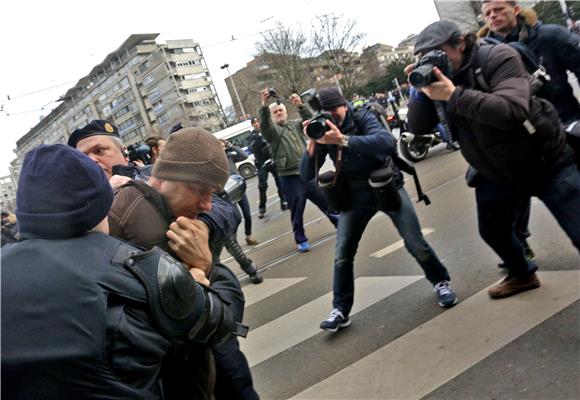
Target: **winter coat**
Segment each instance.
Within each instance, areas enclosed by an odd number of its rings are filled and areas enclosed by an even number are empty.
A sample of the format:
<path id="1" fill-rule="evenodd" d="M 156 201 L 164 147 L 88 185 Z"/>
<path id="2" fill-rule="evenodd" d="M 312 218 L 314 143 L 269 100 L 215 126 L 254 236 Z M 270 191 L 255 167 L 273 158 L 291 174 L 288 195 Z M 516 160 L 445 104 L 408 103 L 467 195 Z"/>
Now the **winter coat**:
<path id="1" fill-rule="evenodd" d="M 491 180 L 526 188 L 539 185 L 556 171 L 572 162 L 572 153 L 565 143 L 565 137 L 555 109 L 550 103 L 531 96 L 527 72 L 516 50 L 506 45 L 500 44 L 492 48 L 488 55 L 483 77 L 490 87 L 490 92 L 483 92 L 476 86 L 472 64 L 479 47 L 476 45 L 465 50 L 463 63 L 460 69 L 454 73 L 452 81 L 457 87 L 446 105 L 451 130 L 458 138 L 464 158 L 484 176 Z M 438 120 L 433 104 L 424 94 L 418 92 L 410 101 L 408 114 L 409 130 L 415 134 L 427 133 L 437 124 Z M 537 129 L 536 136 L 532 135 L 523 127 L 526 120 L 530 121 Z"/>
<path id="2" fill-rule="evenodd" d="M 348 109 L 345 119 L 339 128 L 342 133 L 349 136 L 348 147 L 342 147 L 342 162 L 340 174 L 358 179 L 368 179 L 370 173 L 384 166 L 386 157 L 395 153 L 396 142 L 393 136 L 389 134 L 376 117 L 365 108 L 354 109 L 351 104 L 347 104 Z M 328 154 L 336 165 L 339 145 L 332 145 L 316 144 L 316 155 L 318 159 L 318 167 L 320 168 Z M 301 175 L 304 180 L 314 179 L 315 169 L 315 157 L 310 157 L 305 153 L 302 160 L 301 169 Z"/>
<path id="3" fill-rule="evenodd" d="M 261 168 L 265 161 L 271 158 L 271 151 L 270 147 L 268 143 L 260 132 L 253 130 L 248 139 L 248 146 L 254 155 L 257 168 Z"/>
<path id="4" fill-rule="evenodd" d="M 268 106 L 262 106 L 259 111 L 262 133 L 264 137 L 270 145 L 272 150 L 272 156 L 276 166 L 279 176 L 284 176 L 299 175 L 299 165 L 306 148 L 306 141 L 303 132 L 302 121 L 311 117 L 310 112 L 304 107 L 300 107 L 299 110 L 302 120 L 290 120 L 283 124 L 277 124 L 272 121 L 271 114 Z"/>
<path id="5" fill-rule="evenodd" d="M 479 38 L 489 36 L 504 42 L 518 41 L 524 43 L 536 57 L 538 61 L 543 65 L 550 76 L 550 81 L 547 85 L 550 96 L 550 100 L 555 106 L 558 111 L 560 118 L 563 122 L 569 122 L 580 119 L 580 106 L 578 100 L 574 95 L 573 90 L 568 81 L 567 71 L 572 71 L 580 81 L 580 36 L 559 25 L 545 24 L 538 20 L 536 13 L 530 9 L 523 9 L 518 16 L 518 24 L 512 33 L 505 37 L 491 32 L 488 26 L 483 27 L 478 33 Z"/>

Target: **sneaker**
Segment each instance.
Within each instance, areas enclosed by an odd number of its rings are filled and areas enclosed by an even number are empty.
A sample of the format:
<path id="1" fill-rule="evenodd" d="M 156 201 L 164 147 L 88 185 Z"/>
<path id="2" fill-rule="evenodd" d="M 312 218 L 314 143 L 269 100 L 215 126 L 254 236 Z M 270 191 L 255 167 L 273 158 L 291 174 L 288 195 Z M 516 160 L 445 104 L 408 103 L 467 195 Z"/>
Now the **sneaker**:
<path id="1" fill-rule="evenodd" d="M 454 151 L 460 150 L 458 149 L 460 148 L 457 144 L 453 143 L 448 143 L 447 146 L 447 150 Z"/>
<path id="2" fill-rule="evenodd" d="M 245 240 L 248 245 L 257 245 L 259 242 L 251 235 L 247 236 L 246 236 Z"/>
<path id="3" fill-rule="evenodd" d="M 308 242 L 303 242 L 298 244 L 298 251 L 302 253 L 310 251 L 310 246 Z"/>
<path id="4" fill-rule="evenodd" d="M 457 297 L 453 290 L 450 286 L 450 282 L 445 280 L 438 283 L 434 286 L 434 290 L 437 294 L 438 302 L 439 307 L 447 308 L 451 307 L 457 303 Z"/>
<path id="5" fill-rule="evenodd" d="M 257 270 L 253 273 L 249 274 L 249 278 L 251 283 L 254 284 L 259 284 L 263 282 L 263 277 Z"/>
<path id="6" fill-rule="evenodd" d="M 289 206 L 287 202 L 285 201 L 281 201 L 280 204 L 281 210 L 284 211 L 289 209 Z"/>
<path id="7" fill-rule="evenodd" d="M 341 328 L 347 327 L 351 325 L 351 319 L 347 316 L 345 317 L 342 312 L 337 309 L 333 309 L 329 317 L 325 320 L 320 323 L 320 328 L 329 332 L 337 332 Z"/>
<path id="8" fill-rule="evenodd" d="M 266 212 L 266 209 L 264 208 L 259 208 L 258 218 L 261 219 L 263 219 Z"/>
<path id="9" fill-rule="evenodd" d="M 508 297 L 524 291 L 535 289 L 540 287 L 540 282 L 535 273 L 525 278 L 521 278 L 509 275 L 498 284 L 490 288 L 488 292 L 489 297 L 493 299 L 498 299 Z"/>

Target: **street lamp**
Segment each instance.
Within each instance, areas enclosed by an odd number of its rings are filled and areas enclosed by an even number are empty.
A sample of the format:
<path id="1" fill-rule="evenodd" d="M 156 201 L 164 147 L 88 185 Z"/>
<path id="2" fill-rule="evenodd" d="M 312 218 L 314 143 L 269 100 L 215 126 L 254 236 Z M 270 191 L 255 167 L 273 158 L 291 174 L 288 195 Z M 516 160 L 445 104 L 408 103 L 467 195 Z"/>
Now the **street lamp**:
<path id="1" fill-rule="evenodd" d="M 243 117 L 244 116 L 247 115 L 246 114 L 239 96 L 235 83 L 232 78 L 229 69 L 229 64 L 225 64 L 220 67 L 220 69 L 226 69 L 236 97 L 238 103 Z"/>

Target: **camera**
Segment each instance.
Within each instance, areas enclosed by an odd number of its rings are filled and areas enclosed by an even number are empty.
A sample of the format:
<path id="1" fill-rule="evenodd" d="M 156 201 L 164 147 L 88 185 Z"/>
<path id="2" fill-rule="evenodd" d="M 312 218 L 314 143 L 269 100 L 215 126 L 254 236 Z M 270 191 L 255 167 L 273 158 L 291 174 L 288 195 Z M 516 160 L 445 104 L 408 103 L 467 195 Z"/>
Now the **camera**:
<path id="1" fill-rule="evenodd" d="M 342 179 L 336 177 L 336 172 L 331 170 L 323 173 L 318 176 L 318 185 L 322 190 L 327 201 L 330 209 L 340 212 L 349 210 L 351 207 L 351 199 L 346 182 Z"/>
<path id="2" fill-rule="evenodd" d="M 451 70 L 450 63 L 446 53 L 441 50 L 431 50 L 424 55 L 419 61 L 414 69 L 409 76 L 409 81 L 413 86 L 418 88 L 427 86 L 437 80 L 437 79 L 433 73 L 433 68 L 435 67 L 439 68 L 444 75 L 448 75 Z"/>
<path id="3" fill-rule="evenodd" d="M 151 163 L 151 149 L 148 145 L 138 142 L 127 147 L 128 156 L 129 160 L 133 162 L 138 160 L 142 162 L 147 165 Z"/>
<path id="4" fill-rule="evenodd" d="M 270 159 L 265 160 L 263 164 L 262 163 L 262 168 L 266 171 L 270 172 L 274 172 L 276 168 L 275 162 L 270 158 Z"/>
<path id="5" fill-rule="evenodd" d="M 302 102 L 308 104 L 312 110 L 317 113 L 309 120 L 309 123 L 306 128 L 306 134 L 311 138 L 316 140 L 322 138 L 329 128 L 326 122 L 330 121 L 337 125 L 337 123 L 332 114 L 326 111 L 322 110 L 322 107 L 316 89 L 310 89 L 300 95 Z"/>
<path id="6" fill-rule="evenodd" d="M 278 105 L 281 104 L 281 101 L 276 90 L 273 88 L 268 88 L 268 97 L 276 99 L 276 102 Z"/>
<path id="7" fill-rule="evenodd" d="M 309 121 L 309 123 L 306 127 L 306 134 L 311 138 L 316 140 L 322 138 L 326 132 L 331 128 L 327 125 L 327 121 L 331 121 L 335 124 L 337 123 L 331 113 L 326 111 L 320 111 L 313 116 Z"/>

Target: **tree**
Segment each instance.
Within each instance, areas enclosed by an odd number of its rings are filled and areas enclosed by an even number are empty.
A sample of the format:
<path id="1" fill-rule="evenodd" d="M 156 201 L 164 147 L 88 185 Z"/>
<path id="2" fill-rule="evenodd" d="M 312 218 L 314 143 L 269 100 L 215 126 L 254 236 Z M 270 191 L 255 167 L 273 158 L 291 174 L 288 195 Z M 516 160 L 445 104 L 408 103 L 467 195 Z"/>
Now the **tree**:
<path id="1" fill-rule="evenodd" d="M 309 66 L 309 57 L 311 53 L 307 38 L 302 32 L 293 30 L 280 22 L 277 22 L 277 28 L 262 33 L 262 40 L 256 44 L 256 48 L 262 53 L 262 56 L 265 61 L 264 66 L 269 69 L 268 75 L 272 86 L 276 87 L 283 95 L 288 96 L 293 93 L 298 93 L 311 86 L 312 82 Z"/>
<path id="2" fill-rule="evenodd" d="M 357 88 L 357 90 L 360 94 L 367 95 L 379 92 L 383 93 L 389 90 L 395 89 L 394 79 L 396 78 L 400 84 L 407 81 L 407 78 L 404 72 L 404 68 L 408 65 L 414 62 L 414 58 L 410 55 L 405 55 L 388 64 L 385 75 L 379 78 L 374 79 Z"/>
<path id="3" fill-rule="evenodd" d="M 327 15 L 323 15 L 317 18 L 317 24 L 313 29 L 312 43 L 320 58 L 324 59 L 329 65 L 333 69 L 332 74 L 338 76 L 343 92 L 347 98 L 352 95 L 357 84 L 361 73 L 360 59 L 356 51 L 360 46 L 366 34 L 356 32 L 356 21 L 350 19 L 342 20 L 340 16 Z"/>
<path id="4" fill-rule="evenodd" d="M 537 14 L 539 19 L 548 24 L 553 24 L 566 25 L 566 21 L 559 2 L 557 1 L 543 1 L 536 4 L 533 8 Z M 570 16 L 574 19 L 575 15 L 573 14 L 580 11 L 580 1 L 565 1 L 572 15 Z"/>

